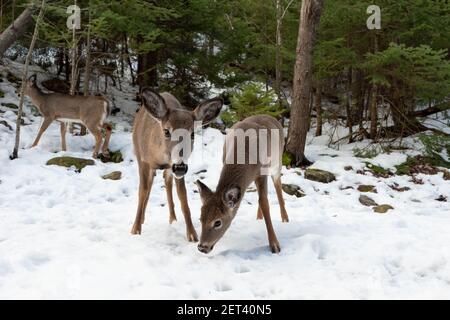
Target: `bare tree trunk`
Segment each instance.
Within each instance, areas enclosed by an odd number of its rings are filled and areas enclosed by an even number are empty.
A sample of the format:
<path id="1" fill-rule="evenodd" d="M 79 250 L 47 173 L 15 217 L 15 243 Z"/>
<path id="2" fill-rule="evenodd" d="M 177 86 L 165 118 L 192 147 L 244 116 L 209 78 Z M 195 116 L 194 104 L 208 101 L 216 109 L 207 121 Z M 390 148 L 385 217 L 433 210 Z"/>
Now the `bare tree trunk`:
<path id="1" fill-rule="evenodd" d="M 71 69 L 71 76 L 70 95 L 75 95 L 76 91 L 78 75 L 78 63 L 77 59 L 78 59 L 77 54 L 78 42 L 76 38 L 76 30 L 75 25 L 72 30 L 72 37 L 71 60 L 72 64 Z M 86 129 L 83 124 L 79 124 L 80 128 L 80 135 L 86 135 Z M 70 123 L 70 133 L 74 134 L 74 123 Z M 74 0 L 74 5 L 77 5 L 77 0 Z"/>
<path id="2" fill-rule="evenodd" d="M 276 3 L 277 16 L 276 33 L 276 61 L 275 66 L 276 70 L 275 89 L 279 101 L 281 104 L 281 92 L 282 72 L 281 68 L 282 68 L 282 40 L 283 42 L 282 35 L 282 15 L 283 13 L 282 0 L 277 0 Z"/>
<path id="3" fill-rule="evenodd" d="M 377 124 L 378 120 L 377 107 L 378 88 L 376 84 L 373 84 L 372 89 L 372 96 L 369 114 L 370 112 L 370 138 L 374 140 L 376 139 L 377 135 Z M 375 54 L 378 50 L 378 37 L 375 33 L 374 42 L 374 52 Z"/>
<path id="4" fill-rule="evenodd" d="M 23 73 L 22 78 L 22 82 L 20 92 L 20 97 L 17 116 L 16 126 L 16 130 L 15 143 L 12 155 L 10 156 L 11 160 L 18 158 L 18 152 L 20 141 L 20 132 L 22 116 L 24 99 L 24 92 L 28 75 L 28 70 L 32 55 L 33 50 L 35 45 L 38 33 L 39 24 L 42 19 L 44 14 L 45 4 L 45 0 L 42 0 L 40 9 L 39 14 L 37 18 L 34 30 L 32 39 L 27 55 L 26 59 Z"/>
<path id="5" fill-rule="evenodd" d="M 317 124 L 315 136 L 320 136 L 322 135 L 322 131 L 323 121 L 321 104 L 322 102 L 322 90 L 320 81 L 319 81 L 317 86 L 315 100 L 315 107 L 317 115 Z"/>
<path id="6" fill-rule="evenodd" d="M 310 118 L 310 96 L 312 85 L 312 55 L 315 38 L 324 2 L 323 0 L 304 0 L 301 7 L 299 29 L 296 54 L 297 54 L 294 72 L 294 77 L 293 100 L 291 114 L 291 118 L 286 147 L 286 152 L 292 156 L 292 166 L 310 165 L 304 154 L 306 139 Z"/>
<path id="7" fill-rule="evenodd" d="M 71 78 L 70 95 L 74 95 L 75 93 L 76 84 L 77 72 L 77 49 L 76 34 L 76 30 L 75 25 L 72 29 L 72 40 L 71 57 L 72 65 L 71 74 Z M 77 1 L 75 0 L 74 3 L 75 7 L 77 5 Z"/>
<path id="8" fill-rule="evenodd" d="M 128 38 L 126 34 L 125 33 L 125 37 L 124 41 L 126 54 L 127 60 L 128 66 L 129 64 L 130 71 L 130 75 L 132 80 L 132 84 L 133 86 L 136 84 L 136 80 L 133 71 L 133 67 L 130 55 L 128 44 Z"/>
<path id="9" fill-rule="evenodd" d="M 0 35 L 0 57 L 2 57 L 8 48 L 23 34 L 24 34 L 27 28 L 33 21 L 32 16 L 34 9 L 35 8 L 31 6 L 26 8 L 16 20 L 4 31 Z"/>
<path id="10" fill-rule="evenodd" d="M 85 67 L 84 84 L 84 96 L 87 96 L 89 93 L 90 82 L 91 68 L 91 25 L 90 27 L 91 19 L 91 14 L 90 5 L 91 1 L 89 1 L 89 17 L 87 34 L 86 45 L 86 63 Z"/>
<path id="11" fill-rule="evenodd" d="M 283 0 L 276 0 L 276 13 L 277 17 L 276 30 L 276 61 L 275 66 L 276 70 L 275 75 L 276 76 L 275 83 L 275 91 L 278 97 L 279 103 L 282 104 L 282 90 L 281 86 L 282 80 L 282 73 L 283 57 L 282 53 L 283 41 L 283 32 L 282 34 L 283 26 L 283 21 L 286 14 L 289 8 L 292 4 L 294 0 L 291 0 L 284 8 L 283 4 Z"/>

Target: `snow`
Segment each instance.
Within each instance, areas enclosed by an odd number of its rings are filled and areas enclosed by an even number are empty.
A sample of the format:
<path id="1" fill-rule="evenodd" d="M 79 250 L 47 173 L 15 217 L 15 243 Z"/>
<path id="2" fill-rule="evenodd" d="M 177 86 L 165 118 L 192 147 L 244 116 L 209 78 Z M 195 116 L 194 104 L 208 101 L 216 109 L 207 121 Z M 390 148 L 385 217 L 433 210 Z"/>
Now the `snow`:
<path id="1" fill-rule="evenodd" d="M 450 184 L 441 175 L 419 175 L 425 184 L 415 185 L 408 176 L 395 176 L 385 179 L 356 173 L 367 159 L 354 158 L 352 149 L 360 144 L 344 145 L 338 149 L 327 147 L 328 139 L 308 136 L 307 157 L 314 161 L 313 167 L 336 173 L 337 181 L 327 184 L 304 180 L 302 171 L 283 169 L 283 182 L 297 184 L 307 195 L 301 199 L 284 194 L 291 222 L 282 224 L 274 188 L 269 186 L 272 218 L 282 249 L 278 256 L 269 252 L 265 223 L 256 219 L 257 192 L 248 192 L 232 226 L 210 255 L 204 255 L 197 251 L 196 245 L 185 241 L 185 226 L 178 200 L 176 206 L 178 221 L 170 226 L 162 175 L 158 174 L 154 183 L 141 236 L 132 236 L 130 232 L 137 206 L 138 172 L 133 152 L 130 131 L 136 105 L 131 99 L 133 92 L 129 89 L 114 94 L 123 113 L 111 118 L 116 125 L 111 141 L 111 150 L 122 150 L 124 162 L 117 164 L 104 164 L 99 161 L 78 173 L 71 169 L 44 165 L 49 158 L 65 155 L 90 158 L 94 142 L 93 136 L 75 137 L 67 134 L 68 152 L 60 152 L 59 126 L 53 123 L 37 148 L 29 149 L 42 118 L 32 116 L 26 107 L 28 126 L 22 127 L 22 140 L 19 160 L 9 161 L 14 139 L 14 133 L 0 124 L 0 299 L 77 299 L 379 299 L 444 299 L 450 297 L 450 203 L 433 200 L 442 195 L 450 196 Z M 215 188 L 220 173 L 223 136 L 217 129 L 207 129 L 197 136 L 186 179 L 190 206 L 195 227 L 199 233 L 200 199 L 193 182 L 200 178 L 211 188 Z M 356 189 L 359 184 L 372 184 L 378 192 L 367 194 L 380 204 L 391 204 L 395 209 L 379 215 L 358 203 L 359 193 Z M 399 151 L 377 156 L 371 162 L 390 168 L 407 158 Z M 0 102 L 17 102 L 17 96 L 6 79 L 0 86 L 7 94 Z M 120 181 L 102 180 L 101 175 L 117 170 L 123 173 Z M 0 120 L 6 120 L 15 129 L 15 114 L 9 111 L 0 114 Z M 399 192 L 389 187 L 395 183 L 412 190 Z M 352 166 L 354 170 L 346 171 L 345 166 Z"/>

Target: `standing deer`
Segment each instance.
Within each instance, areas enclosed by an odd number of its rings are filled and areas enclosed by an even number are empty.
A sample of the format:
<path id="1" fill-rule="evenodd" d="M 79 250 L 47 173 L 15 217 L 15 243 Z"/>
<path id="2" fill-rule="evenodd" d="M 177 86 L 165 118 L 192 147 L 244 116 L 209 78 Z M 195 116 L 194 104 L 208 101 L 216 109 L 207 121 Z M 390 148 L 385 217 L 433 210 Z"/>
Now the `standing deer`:
<path id="1" fill-rule="evenodd" d="M 97 159 L 102 141 L 102 128 L 106 129 L 106 134 L 102 149 L 102 153 L 105 157 L 109 155 L 108 146 L 113 127 L 105 122 L 110 110 L 108 100 L 102 96 L 74 96 L 58 93 L 44 93 L 38 86 L 36 82 L 36 75 L 32 75 L 27 81 L 24 94 L 29 96 L 32 102 L 37 108 L 44 119 L 37 136 L 32 146 L 33 147 L 37 146 L 42 135 L 52 122 L 56 121 L 60 122 L 62 150 L 66 152 L 66 141 L 65 137 L 67 128 L 67 122 L 83 123 L 94 136 L 96 141 L 94 150 L 93 157 Z"/>
<path id="2" fill-rule="evenodd" d="M 142 106 L 136 116 L 133 129 L 133 142 L 139 168 L 139 174 L 140 178 L 138 208 L 131 234 L 141 234 L 141 229 L 145 219 L 145 212 L 156 170 L 164 170 L 164 177 L 169 209 L 169 224 L 176 220 L 172 191 L 173 179 L 174 175 L 178 195 L 186 224 L 188 241 L 197 242 L 198 238 L 191 219 L 191 214 L 188 204 L 184 177 L 188 170 L 185 161 L 191 154 L 186 150 L 177 151 L 181 139 L 190 143 L 187 149 L 192 150 L 194 134 L 194 121 L 201 121 L 202 125 L 206 125 L 218 116 L 223 104 L 222 99 L 216 98 L 203 102 L 192 112 L 183 107 L 175 97 L 169 93 L 160 94 L 147 88 L 141 91 Z"/>
<path id="3" fill-rule="evenodd" d="M 281 211 L 282 222 L 289 222 L 282 193 L 281 172 L 281 159 L 284 147 L 284 139 L 283 128 L 279 122 L 271 116 L 261 115 L 247 118 L 233 126 L 226 136 L 223 157 L 224 164 L 215 193 L 199 180 L 196 182 L 199 189 L 202 202 L 201 217 L 202 231 L 198 250 L 206 254 L 213 250 L 214 246 L 226 232 L 235 216 L 245 193 L 251 183 L 255 182 L 258 191 L 259 203 L 257 219 L 264 218 L 268 234 L 269 245 L 273 253 L 278 253 L 281 249 L 273 228 L 270 215 L 269 204 L 267 197 L 267 176 L 269 172 L 272 177 Z M 261 148 L 267 148 L 264 152 L 268 153 L 267 149 L 272 150 L 272 153 L 265 162 L 261 156 Z M 239 141 L 236 133 L 240 130 L 245 133 L 244 140 Z M 257 155 L 255 150 L 255 146 L 260 149 Z M 254 135 L 247 135 L 247 132 L 254 132 Z M 241 156 L 244 161 L 235 160 Z M 262 143 L 263 137 L 266 144 Z M 256 161 L 251 161 L 252 157 Z"/>

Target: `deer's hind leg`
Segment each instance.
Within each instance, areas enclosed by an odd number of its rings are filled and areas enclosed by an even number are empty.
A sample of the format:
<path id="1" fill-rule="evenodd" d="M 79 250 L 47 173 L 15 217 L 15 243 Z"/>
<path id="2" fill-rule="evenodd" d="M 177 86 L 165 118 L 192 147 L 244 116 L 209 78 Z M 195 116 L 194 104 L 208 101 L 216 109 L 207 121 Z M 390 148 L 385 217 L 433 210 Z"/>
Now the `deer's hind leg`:
<path id="1" fill-rule="evenodd" d="M 259 205 L 262 211 L 267 229 L 269 245 L 271 249 L 272 253 L 279 253 L 281 250 L 281 248 L 275 233 L 273 227 L 270 215 L 270 208 L 269 203 L 267 197 L 268 188 L 267 187 L 267 176 L 261 176 L 255 180 L 258 191 L 259 201 Z"/>
<path id="2" fill-rule="evenodd" d="M 287 212 L 285 208 L 285 202 L 283 196 L 282 184 L 281 179 L 281 175 L 277 175 L 279 176 L 272 176 L 272 178 L 276 192 L 280 208 L 281 218 L 282 218 L 282 222 L 289 222 L 289 218 Z"/>
<path id="3" fill-rule="evenodd" d="M 63 122 L 61 122 L 60 125 L 61 139 L 62 151 L 66 151 L 67 149 L 66 141 L 67 123 Z"/>
<path id="4" fill-rule="evenodd" d="M 107 123 L 103 124 L 103 126 L 105 130 L 105 137 L 102 148 L 102 155 L 106 157 L 109 157 L 109 149 L 108 151 L 110 139 L 112 132 L 112 128 L 111 124 Z"/>
<path id="5" fill-rule="evenodd" d="M 88 128 L 90 132 L 91 132 L 95 139 L 95 144 L 94 151 L 92 156 L 94 159 L 98 158 L 98 155 L 102 141 L 102 137 L 101 128 L 94 125 L 89 125 Z"/>
<path id="6" fill-rule="evenodd" d="M 32 143 L 32 147 L 36 147 L 38 144 L 40 140 L 42 135 L 47 129 L 50 125 L 52 123 L 53 119 L 46 117 L 45 117 L 42 124 L 40 128 L 37 136 L 33 144 Z"/>
<path id="7" fill-rule="evenodd" d="M 134 224 L 132 228 L 131 233 L 135 235 L 140 234 L 142 229 L 142 225 L 145 219 L 145 211 L 147 206 L 150 193 L 155 173 L 155 170 L 150 168 L 149 164 L 140 161 L 139 166 L 139 174 L 140 178 L 138 207 L 136 215 Z"/>
<path id="8" fill-rule="evenodd" d="M 167 196 L 169 211 L 170 216 L 169 217 L 169 222 L 171 225 L 174 221 L 178 221 L 177 220 L 174 208 L 173 193 L 173 177 L 170 171 L 171 170 L 166 169 L 163 174 L 165 183 L 165 185 Z"/>

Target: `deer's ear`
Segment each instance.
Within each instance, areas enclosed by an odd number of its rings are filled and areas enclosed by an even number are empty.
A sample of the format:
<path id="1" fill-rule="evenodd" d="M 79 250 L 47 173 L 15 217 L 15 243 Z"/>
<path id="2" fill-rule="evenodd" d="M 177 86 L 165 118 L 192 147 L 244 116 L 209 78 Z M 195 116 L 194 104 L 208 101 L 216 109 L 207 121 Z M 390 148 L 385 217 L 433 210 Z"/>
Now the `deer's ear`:
<path id="1" fill-rule="evenodd" d="M 31 83 L 36 83 L 37 76 L 38 75 L 34 74 L 29 77 L 29 81 L 33 82 Z"/>
<path id="2" fill-rule="evenodd" d="M 223 201 L 225 205 L 226 206 L 230 209 L 235 209 L 241 199 L 241 191 L 240 187 L 236 186 L 229 188 L 224 194 L 223 197 Z"/>
<path id="3" fill-rule="evenodd" d="M 146 110 L 148 112 L 156 119 L 160 121 L 167 115 L 168 109 L 163 98 L 156 92 L 148 88 L 145 88 L 141 90 L 142 103 Z"/>
<path id="4" fill-rule="evenodd" d="M 204 184 L 199 180 L 198 179 L 195 183 L 197 186 L 199 190 L 200 196 L 203 204 L 204 203 L 205 203 L 207 199 L 211 197 L 212 195 L 212 191 Z"/>
<path id="5" fill-rule="evenodd" d="M 223 100 L 220 98 L 215 98 L 206 101 L 200 104 L 194 111 L 194 116 L 197 121 L 202 121 L 203 125 L 205 125 L 209 123 L 215 119 L 219 114 L 223 105 Z"/>

